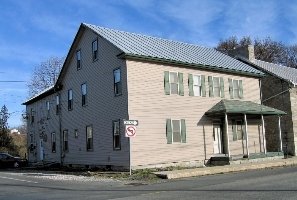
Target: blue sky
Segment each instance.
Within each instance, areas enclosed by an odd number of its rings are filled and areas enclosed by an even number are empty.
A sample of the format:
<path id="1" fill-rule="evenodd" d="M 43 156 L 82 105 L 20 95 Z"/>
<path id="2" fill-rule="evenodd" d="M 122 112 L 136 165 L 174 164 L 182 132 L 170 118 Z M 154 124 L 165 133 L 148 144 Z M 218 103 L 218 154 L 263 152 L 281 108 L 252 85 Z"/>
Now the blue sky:
<path id="1" fill-rule="evenodd" d="M 209 47 L 215 47 L 221 39 L 226 39 L 233 35 L 239 38 L 243 36 L 259 37 L 261 39 L 269 36 L 274 40 L 282 42 L 287 45 L 297 44 L 297 1 L 261 0 L 154 0 L 89 0 L 85 1 L 79 0 L 1 0 L 0 8 L 1 12 L 0 21 L 0 106 L 6 105 L 11 114 L 8 123 L 11 128 L 21 124 L 21 115 L 25 110 L 25 106 L 20 105 L 28 98 L 27 80 L 29 82 L 31 71 L 43 61 L 53 56 L 66 56 L 81 22 L 83 22 L 109 28 L 179 41 Z M 4 81 L 26 81 L 24 82 L 2 82 Z"/>

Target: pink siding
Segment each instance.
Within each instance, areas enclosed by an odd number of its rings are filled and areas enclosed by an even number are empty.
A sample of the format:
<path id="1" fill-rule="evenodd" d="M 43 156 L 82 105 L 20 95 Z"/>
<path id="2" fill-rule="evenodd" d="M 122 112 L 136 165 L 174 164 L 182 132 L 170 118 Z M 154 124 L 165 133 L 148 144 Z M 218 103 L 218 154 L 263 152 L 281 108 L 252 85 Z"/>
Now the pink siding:
<path id="1" fill-rule="evenodd" d="M 128 91 L 128 103 L 129 119 L 139 120 L 139 125 L 137 128 L 137 136 L 131 139 L 132 146 L 132 166 L 136 166 L 149 164 L 157 164 L 184 161 L 191 161 L 209 159 L 213 154 L 213 144 L 212 119 L 204 116 L 205 112 L 222 99 L 220 98 L 209 97 L 208 76 L 216 76 L 224 78 L 224 87 L 226 99 L 230 99 L 228 78 L 240 79 L 243 80 L 244 96 L 244 100 L 252 101 L 258 103 L 260 102 L 258 79 L 250 77 L 196 68 L 187 68 L 178 66 L 152 63 L 133 60 L 127 60 L 127 67 Z M 186 119 L 187 143 L 181 143 L 167 144 L 166 135 L 166 118 L 177 119 Z M 183 72 L 184 88 L 185 96 L 173 95 L 164 95 L 164 71 Z M 188 83 L 188 73 L 201 75 L 205 75 L 207 97 L 189 96 Z M 229 136 L 232 137 L 232 129 L 229 128 Z"/>

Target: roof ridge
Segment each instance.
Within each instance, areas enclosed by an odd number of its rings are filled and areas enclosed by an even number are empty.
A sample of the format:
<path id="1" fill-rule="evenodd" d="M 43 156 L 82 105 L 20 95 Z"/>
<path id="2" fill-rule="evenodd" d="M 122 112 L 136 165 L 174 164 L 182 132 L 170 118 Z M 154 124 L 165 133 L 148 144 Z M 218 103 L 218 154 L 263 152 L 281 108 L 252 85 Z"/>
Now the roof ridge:
<path id="1" fill-rule="evenodd" d="M 200 45 L 190 43 L 186 42 L 177 41 L 177 40 L 170 39 L 154 36 L 147 35 L 138 33 L 131 32 L 118 30 L 117 29 L 109 28 L 104 27 L 91 24 L 85 23 L 82 24 L 87 25 L 97 27 L 108 30 L 110 30 L 118 32 L 131 34 L 139 36 L 144 36 L 150 38 L 158 39 L 168 41 L 177 43 L 190 45 L 193 46 L 200 47 L 208 49 L 217 51 L 216 49 L 212 47 L 208 47 Z"/>

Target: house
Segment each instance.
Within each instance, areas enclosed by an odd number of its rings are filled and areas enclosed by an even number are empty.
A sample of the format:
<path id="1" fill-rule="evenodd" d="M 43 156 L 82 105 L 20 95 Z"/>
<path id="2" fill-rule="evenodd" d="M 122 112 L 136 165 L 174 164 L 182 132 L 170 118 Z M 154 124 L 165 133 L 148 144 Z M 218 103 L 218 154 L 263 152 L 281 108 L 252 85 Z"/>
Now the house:
<path id="1" fill-rule="evenodd" d="M 28 131 L 29 162 L 57 162 L 65 166 L 102 167 L 111 167 L 115 169 L 131 169 L 170 166 L 174 165 L 191 166 L 201 166 L 221 157 L 231 160 L 236 156 L 249 158 L 254 154 L 273 155 L 265 151 L 265 136 L 263 116 L 268 115 L 284 115 L 283 111 L 261 105 L 259 81 L 265 75 L 259 70 L 210 48 L 164 39 L 104 28 L 88 24 L 82 22 L 71 46 L 56 84 L 38 95 L 23 103 L 26 107 Z M 126 137 L 126 127 L 122 120 L 138 120 L 139 124 L 133 132 L 134 137 Z M 280 152 L 274 152 L 277 156 Z"/>
<path id="2" fill-rule="evenodd" d="M 262 102 L 265 105 L 270 106 L 285 111 L 287 114 L 281 117 L 280 121 L 283 133 L 281 139 L 284 145 L 280 145 L 278 130 L 278 118 L 275 116 L 269 116 L 266 120 L 265 127 L 267 138 L 267 150 L 272 151 L 282 151 L 286 154 L 296 156 L 297 150 L 296 145 L 297 137 L 297 86 L 297 69 L 284 66 L 255 59 L 254 50 L 254 46 L 250 45 L 232 50 L 228 54 L 233 57 L 234 57 L 243 62 L 266 74 L 267 75 L 261 78 Z"/>

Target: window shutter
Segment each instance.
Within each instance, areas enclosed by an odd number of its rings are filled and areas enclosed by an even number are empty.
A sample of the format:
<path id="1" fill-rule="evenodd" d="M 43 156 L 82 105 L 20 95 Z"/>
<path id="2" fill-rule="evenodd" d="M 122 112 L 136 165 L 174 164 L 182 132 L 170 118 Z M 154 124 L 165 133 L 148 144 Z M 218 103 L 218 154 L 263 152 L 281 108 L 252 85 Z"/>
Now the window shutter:
<path id="1" fill-rule="evenodd" d="M 229 88 L 230 98 L 233 99 L 234 98 L 233 91 L 233 80 L 229 78 L 228 80 L 229 82 Z"/>
<path id="2" fill-rule="evenodd" d="M 167 144 L 172 144 L 172 132 L 171 119 L 166 119 L 166 132 L 167 140 Z"/>
<path id="3" fill-rule="evenodd" d="M 239 98 L 242 99 L 243 99 L 243 89 L 242 80 L 239 80 Z"/>
<path id="4" fill-rule="evenodd" d="M 184 90 L 183 77 L 183 73 L 178 73 L 179 88 L 179 95 L 184 96 Z"/>
<path id="5" fill-rule="evenodd" d="M 233 141 L 237 141 L 237 133 L 236 124 L 235 120 L 232 120 L 232 125 L 233 137 Z"/>
<path id="6" fill-rule="evenodd" d="M 224 87 L 224 81 L 223 77 L 220 77 L 220 88 L 221 98 L 225 98 Z"/>
<path id="7" fill-rule="evenodd" d="M 185 119 L 181 119 L 181 133 L 182 143 L 186 143 L 186 128 Z"/>
<path id="8" fill-rule="evenodd" d="M 213 91 L 213 81 L 212 76 L 208 76 L 209 88 L 209 96 L 212 97 L 214 96 Z"/>
<path id="9" fill-rule="evenodd" d="M 166 95 L 170 95 L 170 90 L 169 75 L 169 71 L 164 71 L 164 87 L 165 93 Z"/>
<path id="10" fill-rule="evenodd" d="M 189 96 L 194 96 L 193 85 L 193 75 L 192 74 L 188 74 L 188 78 L 189 92 Z"/>
<path id="11" fill-rule="evenodd" d="M 205 75 L 201 75 L 201 85 L 202 93 L 202 97 L 206 97 L 206 92 L 205 79 Z"/>
<path id="12" fill-rule="evenodd" d="M 247 139 L 245 127 L 245 124 L 242 125 L 243 139 L 246 140 Z"/>

